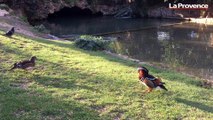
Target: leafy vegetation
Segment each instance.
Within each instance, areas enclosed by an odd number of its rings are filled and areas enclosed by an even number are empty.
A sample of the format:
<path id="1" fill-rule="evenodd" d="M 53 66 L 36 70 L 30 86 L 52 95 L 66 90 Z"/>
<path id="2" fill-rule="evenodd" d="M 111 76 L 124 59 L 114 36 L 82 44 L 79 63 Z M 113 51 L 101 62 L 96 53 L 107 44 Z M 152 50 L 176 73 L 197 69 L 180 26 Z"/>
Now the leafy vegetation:
<path id="1" fill-rule="evenodd" d="M 49 33 L 49 29 L 48 31 L 45 26 L 42 24 L 34 26 L 34 29 L 38 31 L 38 32 L 45 33 Z"/>
<path id="2" fill-rule="evenodd" d="M 168 92 L 162 91 L 154 91 L 149 94 L 144 94 L 143 91 L 146 88 L 138 82 L 136 68 L 138 64 L 112 57 L 101 52 L 86 51 L 76 48 L 72 42 L 54 41 L 50 41 L 42 39 L 34 39 L 24 36 L 16 35 L 10 38 L 0 35 L 0 118 L 4 120 L 31 119 L 35 120 L 46 119 L 61 119 L 84 120 L 93 120 L 100 119 L 104 120 L 119 119 L 144 120 L 152 119 L 153 120 L 178 120 L 182 119 L 199 120 L 209 120 L 213 118 L 213 89 L 205 89 L 198 86 L 199 80 L 185 76 L 181 74 L 170 71 L 164 71 L 148 66 L 151 73 L 162 78 L 169 90 Z M 21 60 L 29 58 L 34 55 L 38 57 L 36 68 L 27 71 L 21 70 L 8 71 L 13 63 Z"/>
<path id="3" fill-rule="evenodd" d="M 23 21 L 27 23 L 28 21 L 27 17 L 25 16 L 20 16 L 20 19 Z"/>
<path id="4" fill-rule="evenodd" d="M 104 40 L 103 37 L 98 37 L 86 35 L 81 35 L 79 39 L 75 41 L 75 45 L 80 48 L 86 50 L 94 50 L 92 51 L 101 50 L 106 50 L 104 49 L 108 48 L 108 46 L 110 43 L 110 41 L 108 40 Z"/>
<path id="5" fill-rule="evenodd" d="M 5 9 L 3 10 L 9 11 L 9 9 L 10 9 L 8 5 L 4 4 L 0 4 L 0 9 Z"/>

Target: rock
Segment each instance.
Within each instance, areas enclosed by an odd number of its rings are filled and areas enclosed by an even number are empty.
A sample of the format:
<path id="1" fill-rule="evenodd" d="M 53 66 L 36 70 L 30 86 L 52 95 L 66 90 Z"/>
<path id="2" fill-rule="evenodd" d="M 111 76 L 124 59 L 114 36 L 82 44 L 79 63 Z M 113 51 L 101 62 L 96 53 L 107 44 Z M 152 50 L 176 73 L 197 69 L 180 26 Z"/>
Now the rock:
<path id="1" fill-rule="evenodd" d="M 56 36 L 49 34 L 47 35 L 47 39 L 58 40 L 60 39 Z"/>
<path id="2" fill-rule="evenodd" d="M 177 14 L 175 11 L 165 7 L 160 7 L 156 8 L 150 8 L 147 13 L 148 15 L 148 17 L 153 18 L 175 18 L 180 19 L 184 16 L 181 16 L 181 14 Z"/>
<path id="3" fill-rule="evenodd" d="M 89 9 L 94 13 L 101 12 L 105 15 L 110 15 L 115 14 L 117 10 L 127 3 L 127 1 L 119 0 L 110 0 L 110 3 L 109 1 L 101 0 L 97 1 L 93 0 L 7 0 L 6 3 L 10 5 L 12 8 L 19 9 L 23 10 L 24 12 L 27 16 L 29 20 L 37 20 L 47 18 L 49 14 L 52 14 L 56 12 L 61 10 L 61 9 L 66 7 L 71 8 L 75 6 L 81 8 L 81 9 L 85 9 L 85 8 Z"/>
<path id="4" fill-rule="evenodd" d="M 133 11 L 130 7 L 126 7 L 124 8 L 119 10 L 116 14 L 115 16 L 114 14 L 114 17 L 119 18 L 132 18 L 134 15 Z"/>
<path id="5" fill-rule="evenodd" d="M 10 13 L 5 10 L 0 9 L 0 16 L 4 16 L 9 15 L 9 14 Z"/>

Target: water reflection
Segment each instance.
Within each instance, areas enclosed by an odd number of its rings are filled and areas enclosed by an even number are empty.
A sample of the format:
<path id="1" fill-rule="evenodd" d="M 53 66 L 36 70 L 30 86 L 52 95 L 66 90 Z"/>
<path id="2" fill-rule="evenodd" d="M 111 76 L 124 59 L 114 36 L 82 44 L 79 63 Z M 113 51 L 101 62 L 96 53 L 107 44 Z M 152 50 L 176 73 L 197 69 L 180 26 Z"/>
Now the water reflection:
<path id="1" fill-rule="evenodd" d="M 83 18 L 82 17 L 69 19 L 57 18 L 46 21 L 43 24 L 51 30 L 51 34 L 58 35 L 83 34 L 114 33 L 112 32 L 126 31 L 144 28 L 143 30 L 135 32 L 128 32 L 108 35 L 118 38 L 118 41 L 114 43 L 113 51 L 117 53 L 127 55 L 131 57 L 152 63 L 157 65 L 162 64 L 167 67 L 198 76 L 204 78 L 213 80 L 213 26 L 208 26 L 196 24 L 189 23 L 185 23 L 185 24 L 166 27 L 158 27 L 165 24 L 176 23 L 177 21 L 164 20 L 154 19 L 115 19 L 110 17 L 96 18 Z"/>
<path id="2" fill-rule="evenodd" d="M 169 32 L 158 31 L 157 34 L 158 35 L 157 39 L 161 41 L 164 40 L 169 40 L 170 39 L 170 35 Z"/>
<path id="3" fill-rule="evenodd" d="M 188 35 L 191 39 L 198 38 L 199 38 L 199 34 L 193 31 L 191 31 Z"/>
<path id="4" fill-rule="evenodd" d="M 125 31 L 134 29 L 138 29 L 146 27 L 154 27 L 159 26 L 165 24 L 176 23 L 181 21 L 162 20 L 152 19 L 116 19 L 112 17 L 93 17 L 95 18 L 87 17 L 76 17 L 74 18 L 69 18 L 71 19 L 63 18 L 56 18 L 43 21 L 43 23 L 51 32 L 51 34 L 57 35 L 61 35 L 80 34 L 95 34 L 112 32 Z"/>
<path id="5" fill-rule="evenodd" d="M 213 47 L 213 33 L 211 33 L 210 36 L 210 47 Z"/>
<path id="6" fill-rule="evenodd" d="M 195 24 L 191 24 L 187 23 L 188 24 L 177 25 L 168 27 L 164 27 L 153 29 L 149 29 L 141 31 L 135 32 L 130 32 L 116 35 L 112 35 L 115 37 L 119 37 L 121 39 L 116 42 L 114 48 L 114 52 L 131 56 L 129 57 L 140 59 L 140 60 L 150 62 L 154 64 L 158 64 L 162 63 L 166 66 L 170 68 L 178 70 L 204 78 L 213 80 L 213 74 L 212 76 L 213 66 L 213 35 L 212 30 L 213 32 L 213 26 L 200 26 Z M 128 49 L 128 54 L 127 52 Z"/>

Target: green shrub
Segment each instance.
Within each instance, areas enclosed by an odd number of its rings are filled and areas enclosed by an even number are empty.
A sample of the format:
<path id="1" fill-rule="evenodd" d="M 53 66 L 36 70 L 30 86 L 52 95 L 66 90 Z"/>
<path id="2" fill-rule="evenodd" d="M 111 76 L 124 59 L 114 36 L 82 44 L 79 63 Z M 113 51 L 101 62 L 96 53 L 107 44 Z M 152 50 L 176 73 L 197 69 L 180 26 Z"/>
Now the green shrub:
<path id="1" fill-rule="evenodd" d="M 95 51 L 99 50 L 103 50 L 107 49 L 108 46 L 110 42 L 109 40 L 104 40 L 103 37 L 98 37 L 86 35 L 81 35 L 83 36 L 79 36 L 81 37 L 75 41 L 75 45 L 80 48 L 86 50 L 91 50 Z"/>
<path id="2" fill-rule="evenodd" d="M 20 19 L 25 22 L 28 22 L 28 20 L 26 16 L 21 16 Z"/>
<path id="3" fill-rule="evenodd" d="M 43 24 L 41 24 L 33 27 L 39 32 L 45 33 L 49 33 L 49 32 Z"/>
<path id="4" fill-rule="evenodd" d="M 4 4 L 0 4 L 0 9 L 2 9 L 8 11 L 10 10 L 8 9 L 10 9 L 8 5 Z"/>

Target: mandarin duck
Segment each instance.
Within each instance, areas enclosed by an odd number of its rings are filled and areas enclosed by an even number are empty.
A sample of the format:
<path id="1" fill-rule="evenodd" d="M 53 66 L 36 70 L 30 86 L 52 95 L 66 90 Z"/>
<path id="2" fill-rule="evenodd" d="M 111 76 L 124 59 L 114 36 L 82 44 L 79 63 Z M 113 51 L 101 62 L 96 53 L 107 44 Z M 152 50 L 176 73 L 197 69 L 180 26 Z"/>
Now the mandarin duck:
<path id="1" fill-rule="evenodd" d="M 12 68 L 10 69 L 12 70 L 17 68 L 22 69 L 27 69 L 31 67 L 34 67 L 35 65 L 35 61 L 37 58 L 38 57 L 34 56 L 33 57 L 32 56 L 30 60 L 25 60 L 15 63 L 14 64 Z"/>
<path id="2" fill-rule="evenodd" d="M 144 92 L 148 92 L 148 93 L 152 91 L 153 89 L 158 87 L 167 91 L 168 91 L 167 88 L 162 84 L 166 84 L 163 82 L 162 82 L 160 78 L 156 78 L 153 76 L 149 74 L 149 70 L 147 68 L 143 67 L 139 67 L 138 69 L 139 79 L 144 85 L 148 87 L 148 89 Z"/>
<path id="3" fill-rule="evenodd" d="M 12 36 L 15 32 L 15 27 L 13 27 L 5 33 L 5 36 L 9 37 L 13 37 Z"/>

